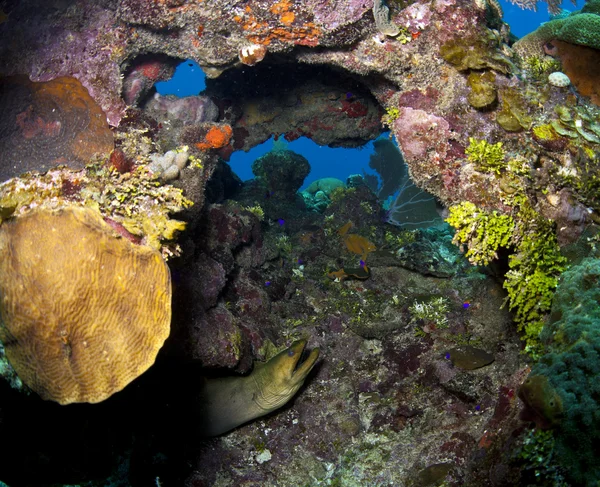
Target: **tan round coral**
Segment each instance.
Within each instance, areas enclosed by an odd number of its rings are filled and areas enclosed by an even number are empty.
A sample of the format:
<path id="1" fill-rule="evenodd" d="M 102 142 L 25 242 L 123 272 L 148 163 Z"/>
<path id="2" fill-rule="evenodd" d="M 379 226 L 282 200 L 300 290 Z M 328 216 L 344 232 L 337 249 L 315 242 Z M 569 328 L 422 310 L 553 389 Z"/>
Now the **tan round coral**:
<path id="1" fill-rule="evenodd" d="M 7 356 L 20 378 L 43 398 L 66 404 L 76 402 L 100 402 L 121 389 L 151 366 L 170 331 L 171 307 L 171 286 L 169 269 L 158 252 L 117 237 L 96 211 L 86 208 L 71 207 L 58 210 L 38 209 L 3 223 L 0 227 L 0 338 L 4 345 Z"/>

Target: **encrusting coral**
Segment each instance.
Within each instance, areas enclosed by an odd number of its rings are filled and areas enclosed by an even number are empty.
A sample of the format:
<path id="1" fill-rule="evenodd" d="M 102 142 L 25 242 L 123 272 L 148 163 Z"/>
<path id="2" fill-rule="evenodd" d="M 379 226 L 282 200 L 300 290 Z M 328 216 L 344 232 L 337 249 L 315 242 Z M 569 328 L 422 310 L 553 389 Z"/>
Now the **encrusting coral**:
<path id="1" fill-rule="evenodd" d="M 96 208 L 117 231 L 127 238 L 161 251 L 165 259 L 179 252 L 177 245 L 172 242 L 177 232 L 185 229 L 185 222 L 173 219 L 168 216 L 191 206 L 192 202 L 184 197 L 181 190 L 169 185 L 162 185 L 145 166 L 137 166 L 133 171 L 122 174 L 115 169 L 108 167 L 103 163 L 88 165 L 83 171 L 73 171 L 60 167 L 43 174 L 32 173 L 19 178 L 13 178 L 0 185 L 0 221 L 39 206 L 51 208 L 59 208 L 66 205 L 75 204 Z"/>
<path id="2" fill-rule="evenodd" d="M 108 154 L 113 148 L 113 136 L 110 130 L 104 113 L 85 88 L 78 80 L 72 77 L 61 77 L 45 82 L 32 82 L 22 75 L 0 79 L 0 109 L 3 113 L 0 122 L 0 182 L 28 171 L 35 170 L 44 171 L 59 163 L 67 164 L 73 168 L 82 168 L 94 154 Z"/>
<path id="3" fill-rule="evenodd" d="M 23 382 L 44 398 L 64 404 L 76 402 L 100 402 L 124 387 L 151 366 L 170 331 L 171 309 L 171 289 L 170 272 L 159 252 L 133 243 L 117 235 L 96 210 L 73 206 L 57 210 L 37 209 L 3 222 L 0 228 L 0 314 L 2 319 L 0 337 L 10 362 Z"/>

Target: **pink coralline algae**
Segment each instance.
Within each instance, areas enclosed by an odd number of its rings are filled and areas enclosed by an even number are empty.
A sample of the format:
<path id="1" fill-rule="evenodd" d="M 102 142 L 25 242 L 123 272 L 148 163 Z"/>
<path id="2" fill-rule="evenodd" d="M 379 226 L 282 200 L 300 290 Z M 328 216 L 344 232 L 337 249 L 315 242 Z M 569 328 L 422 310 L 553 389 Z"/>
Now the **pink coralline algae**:
<path id="1" fill-rule="evenodd" d="M 402 14 L 399 20 L 401 25 L 404 25 L 412 34 L 423 30 L 428 27 L 431 21 L 432 15 L 429 5 L 418 3 L 414 3 L 402 11 Z"/>
<path id="2" fill-rule="evenodd" d="M 346 25 L 356 22 L 368 11 L 372 9 L 373 5 L 373 1 L 355 0 L 333 0 L 326 2 L 315 2 L 313 9 L 315 20 L 318 24 L 325 26 L 327 29 L 334 30 Z"/>
<path id="3" fill-rule="evenodd" d="M 449 124 L 445 119 L 418 109 L 414 109 L 410 107 L 400 108 L 400 114 L 394 123 L 394 131 L 402 149 L 403 154 L 408 162 L 415 161 L 427 157 L 432 161 L 438 160 L 445 157 L 449 148 L 448 141 L 452 137 Z"/>
<path id="4" fill-rule="evenodd" d="M 118 125 L 124 113 L 125 105 L 120 95 L 122 82 L 119 64 L 125 52 L 125 47 L 128 42 L 126 28 L 115 24 L 114 12 L 103 7 L 99 2 L 87 2 L 79 8 L 69 9 L 69 23 L 55 10 L 54 4 L 41 5 L 37 2 L 19 2 L 19 7 L 12 12 L 10 20 L 3 25 L 4 29 L 0 33 L 0 56 L 4 61 L 0 67 L 0 75 L 8 75 L 27 74 L 32 81 L 48 81 L 61 76 L 71 76 L 78 79 L 104 111 L 108 120 L 111 125 Z"/>

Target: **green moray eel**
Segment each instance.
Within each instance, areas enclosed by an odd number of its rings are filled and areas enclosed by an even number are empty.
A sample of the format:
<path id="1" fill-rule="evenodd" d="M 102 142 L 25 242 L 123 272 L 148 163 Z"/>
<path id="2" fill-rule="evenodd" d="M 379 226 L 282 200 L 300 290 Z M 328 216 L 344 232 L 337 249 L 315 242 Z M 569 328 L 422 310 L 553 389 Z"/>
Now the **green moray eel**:
<path id="1" fill-rule="evenodd" d="M 199 395 L 200 421 L 200 435 L 205 436 L 216 436 L 231 430 L 238 426 L 269 413 L 283 406 L 293 397 L 303 384 L 307 376 L 315 364 L 319 355 L 319 349 L 313 349 L 307 358 L 300 364 L 300 360 L 306 344 L 306 340 L 295 341 L 288 349 L 281 352 L 266 363 L 256 363 L 253 372 L 247 376 L 229 377 L 218 379 L 205 379 Z"/>
<path id="2" fill-rule="evenodd" d="M 563 406 L 561 397 L 556 390 L 550 383 L 547 377 L 543 375 L 530 375 L 521 386 L 519 390 L 519 396 L 533 411 L 538 417 L 534 419 L 538 425 L 545 428 L 554 426 L 560 423 L 563 417 Z"/>

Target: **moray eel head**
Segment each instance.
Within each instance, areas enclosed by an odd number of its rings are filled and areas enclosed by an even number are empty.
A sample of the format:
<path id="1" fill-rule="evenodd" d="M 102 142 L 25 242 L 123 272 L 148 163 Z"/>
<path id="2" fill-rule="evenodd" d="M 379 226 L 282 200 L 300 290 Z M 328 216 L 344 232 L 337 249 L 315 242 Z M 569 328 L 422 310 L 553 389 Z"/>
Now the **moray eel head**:
<path id="1" fill-rule="evenodd" d="M 536 422 L 537 426 L 544 429 L 559 424 L 563 416 L 563 406 L 561 397 L 556 390 L 550 383 L 547 377 L 543 375 L 530 375 L 521 386 L 519 390 L 519 396 L 532 411 L 534 413 L 532 419 Z"/>
<path id="2" fill-rule="evenodd" d="M 257 393 L 254 398 L 257 405 L 266 412 L 272 411 L 284 405 L 299 390 L 318 359 L 319 353 L 319 348 L 313 349 L 305 360 L 301 362 L 302 357 L 306 344 L 306 340 L 300 340 L 295 342 L 287 349 L 281 352 L 266 363 L 261 365 L 253 374 L 257 382 Z"/>
<path id="3" fill-rule="evenodd" d="M 306 344 L 306 339 L 296 342 L 267 362 L 255 364 L 253 372 L 246 376 L 225 377 L 220 379 L 203 380 L 198 394 L 199 414 L 199 433 L 203 436 L 217 436 L 247 422 L 275 411 L 289 401 L 301 387 L 319 357 L 319 349 L 312 350 L 305 360 L 301 360 Z"/>

